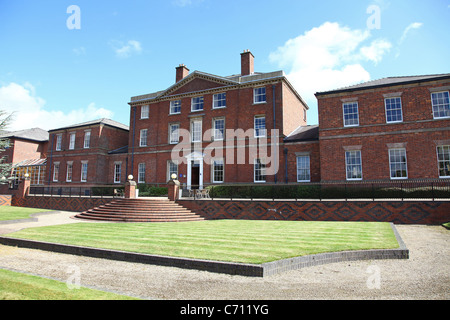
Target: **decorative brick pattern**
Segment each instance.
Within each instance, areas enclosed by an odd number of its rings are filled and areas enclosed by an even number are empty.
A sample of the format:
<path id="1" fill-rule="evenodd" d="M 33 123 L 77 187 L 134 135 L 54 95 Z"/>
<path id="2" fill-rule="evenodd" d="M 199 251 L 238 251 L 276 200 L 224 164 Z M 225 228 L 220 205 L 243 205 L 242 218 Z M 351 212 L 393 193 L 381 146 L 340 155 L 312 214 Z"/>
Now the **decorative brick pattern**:
<path id="1" fill-rule="evenodd" d="M 12 197 L 11 195 L 0 195 L 0 206 L 9 206 L 11 205 Z"/>
<path id="2" fill-rule="evenodd" d="M 350 201 L 311 201 L 307 202 L 287 201 L 241 201 L 195 200 L 177 200 L 180 204 L 207 219 L 248 219 L 308 221 L 360 221 L 391 222 L 397 224 L 425 224 L 436 225 L 450 221 L 450 202 L 446 201 Z"/>

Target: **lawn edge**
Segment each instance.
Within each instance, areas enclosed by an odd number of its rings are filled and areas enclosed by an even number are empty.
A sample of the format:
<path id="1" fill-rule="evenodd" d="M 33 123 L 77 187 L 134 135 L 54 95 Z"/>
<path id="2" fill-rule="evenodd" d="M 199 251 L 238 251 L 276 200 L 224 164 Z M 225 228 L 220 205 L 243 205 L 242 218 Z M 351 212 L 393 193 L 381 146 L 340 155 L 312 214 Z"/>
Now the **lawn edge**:
<path id="1" fill-rule="evenodd" d="M 274 275 L 279 273 L 306 267 L 336 262 L 362 260 L 395 259 L 409 259 L 409 251 L 403 241 L 394 224 L 390 223 L 392 229 L 399 245 L 399 248 L 393 249 L 377 249 L 334 252 L 324 253 L 284 259 L 266 263 L 258 264 L 239 263 L 186 258 L 144 254 L 115 250 L 86 247 L 45 242 L 5 237 L 0 237 L 0 244 L 5 245 L 74 255 L 128 262 L 148 264 L 186 269 L 191 269 L 211 272 L 254 277 L 262 277 Z"/>

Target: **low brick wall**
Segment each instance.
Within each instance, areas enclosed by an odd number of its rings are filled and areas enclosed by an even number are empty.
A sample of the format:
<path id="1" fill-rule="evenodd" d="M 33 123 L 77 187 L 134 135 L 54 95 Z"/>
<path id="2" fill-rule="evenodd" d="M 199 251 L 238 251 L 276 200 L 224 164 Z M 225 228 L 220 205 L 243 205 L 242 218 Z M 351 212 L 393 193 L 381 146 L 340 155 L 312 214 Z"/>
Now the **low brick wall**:
<path id="1" fill-rule="evenodd" d="M 12 195 L 0 195 L 0 206 L 11 206 L 12 199 Z"/>
<path id="2" fill-rule="evenodd" d="M 37 208 L 66 211 L 81 212 L 105 204 L 114 200 L 111 198 L 101 198 L 79 197 L 68 197 L 32 196 L 27 196 L 23 198 L 18 197 L 14 196 L 12 202 L 12 206 L 27 207 Z"/>
<path id="3" fill-rule="evenodd" d="M 289 201 L 243 201 L 235 200 L 231 201 L 209 200 L 178 200 L 177 202 L 207 219 L 243 219 L 266 220 L 331 221 L 360 221 L 391 222 L 397 224 L 419 224 L 438 225 L 450 221 L 450 201 L 347 201 L 309 201 L 305 202 Z"/>

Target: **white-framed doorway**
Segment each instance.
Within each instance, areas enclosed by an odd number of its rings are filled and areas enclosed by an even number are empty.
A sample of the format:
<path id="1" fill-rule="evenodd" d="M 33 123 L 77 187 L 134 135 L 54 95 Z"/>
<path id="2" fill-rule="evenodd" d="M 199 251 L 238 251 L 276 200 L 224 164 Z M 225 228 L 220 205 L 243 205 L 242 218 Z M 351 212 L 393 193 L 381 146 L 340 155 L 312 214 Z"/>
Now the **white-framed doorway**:
<path id="1" fill-rule="evenodd" d="M 196 151 L 186 156 L 187 162 L 187 189 L 196 188 L 203 189 L 203 162 L 204 154 Z"/>

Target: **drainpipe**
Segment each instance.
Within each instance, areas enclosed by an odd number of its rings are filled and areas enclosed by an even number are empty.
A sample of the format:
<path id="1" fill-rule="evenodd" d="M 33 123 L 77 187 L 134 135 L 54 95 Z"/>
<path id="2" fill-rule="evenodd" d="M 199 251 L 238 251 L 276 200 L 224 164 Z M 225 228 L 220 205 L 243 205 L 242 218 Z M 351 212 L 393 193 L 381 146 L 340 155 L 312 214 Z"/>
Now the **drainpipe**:
<path id="1" fill-rule="evenodd" d="M 276 127 L 276 122 L 275 105 L 275 85 L 272 85 L 273 107 L 273 128 L 275 131 Z M 274 157 L 275 161 L 275 165 L 277 165 L 278 160 L 278 156 L 276 152 Z M 276 171 L 274 178 L 275 181 L 273 182 L 277 183 L 277 173 Z M 277 143 L 278 141 L 274 142 Z M 278 139 L 278 138 L 279 137 L 275 138 Z"/>
<path id="2" fill-rule="evenodd" d="M 288 158 L 287 153 L 288 155 L 288 149 L 286 148 L 284 148 L 285 162 L 285 183 L 288 183 Z"/>

